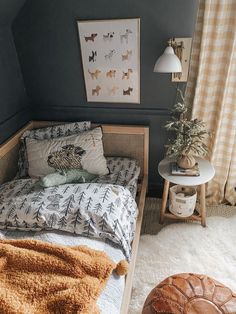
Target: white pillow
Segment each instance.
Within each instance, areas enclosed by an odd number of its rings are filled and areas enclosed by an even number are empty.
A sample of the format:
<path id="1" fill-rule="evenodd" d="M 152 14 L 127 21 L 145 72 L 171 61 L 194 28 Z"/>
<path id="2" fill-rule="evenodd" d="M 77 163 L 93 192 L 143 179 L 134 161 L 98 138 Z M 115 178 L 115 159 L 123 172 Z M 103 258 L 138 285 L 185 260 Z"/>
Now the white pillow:
<path id="1" fill-rule="evenodd" d="M 106 160 L 104 156 L 101 127 L 100 127 L 84 132 L 78 135 L 74 135 L 61 138 L 45 140 L 26 139 L 26 143 L 29 167 L 28 173 L 31 178 L 38 178 L 54 172 L 58 169 L 83 169 L 92 174 L 101 175 L 108 174 L 109 170 L 108 171 Z"/>

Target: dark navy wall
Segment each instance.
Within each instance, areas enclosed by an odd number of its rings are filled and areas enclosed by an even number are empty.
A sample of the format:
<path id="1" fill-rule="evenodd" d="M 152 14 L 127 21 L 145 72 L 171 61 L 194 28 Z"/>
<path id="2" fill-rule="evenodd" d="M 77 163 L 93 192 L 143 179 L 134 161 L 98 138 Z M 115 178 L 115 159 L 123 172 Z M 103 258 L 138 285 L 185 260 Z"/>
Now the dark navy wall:
<path id="1" fill-rule="evenodd" d="M 25 1 L 26 0 L 0 0 L 0 25 L 11 25 L 12 22 L 18 13 L 20 8 L 21 8 Z"/>
<path id="2" fill-rule="evenodd" d="M 166 41 L 171 37 L 192 37 L 198 1 L 194 0 L 111 0 L 42 0 L 38 1 L 27 0 L 23 8 L 13 24 L 13 31 L 27 92 L 31 100 L 34 119 L 59 120 L 76 120 L 87 119 L 101 123 L 145 124 L 150 126 L 150 187 L 157 187 L 161 182 L 157 174 L 157 164 L 164 154 L 164 145 L 167 135 L 163 128 L 163 124 L 169 116 L 169 110 L 173 105 L 176 93 L 175 87 L 170 80 L 170 75 L 153 73 L 153 67 L 157 58 L 163 51 L 166 45 Z M 86 100 L 76 20 L 97 19 L 127 18 L 131 17 L 141 17 L 141 104 L 126 104 L 87 103 Z"/>
<path id="3" fill-rule="evenodd" d="M 30 120 L 29 112 L 29 107 L 22 76 L 17 54 L 11 29 L 11 23 L 24 1 L 18 0 L 1 0 L 0 3 L 0 142 L 4 141 L 26 123 Z"/>

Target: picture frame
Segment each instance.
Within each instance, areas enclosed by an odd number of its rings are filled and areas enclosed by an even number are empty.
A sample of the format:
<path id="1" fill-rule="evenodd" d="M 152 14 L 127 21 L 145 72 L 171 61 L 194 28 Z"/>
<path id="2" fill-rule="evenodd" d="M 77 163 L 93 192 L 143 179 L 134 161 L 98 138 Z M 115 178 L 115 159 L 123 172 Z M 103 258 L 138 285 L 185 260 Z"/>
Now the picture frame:
<path id="1" fill-rule="evenodd" d="M 83 21 L 77 21 L 80 43 L 82 62 L 87 101 L 92 102 L 127 103 L 140 103 L 140 18 L 132 18 L 130 19 L 89 20 Z"/>
<path id="2" fill-rule="evenodd" d="M 185 38 L 174 38 L 172 42 L 172 46 L 176 55 L 177 55 L 180 60 L 182 67 L 182 72 L 178 73 L 172 73 L 172 82 L 187 82 L 189 69 L 190 59 L 191 49 L 192 43 L 192 39 L 191 37 L 187 37 Z"/>

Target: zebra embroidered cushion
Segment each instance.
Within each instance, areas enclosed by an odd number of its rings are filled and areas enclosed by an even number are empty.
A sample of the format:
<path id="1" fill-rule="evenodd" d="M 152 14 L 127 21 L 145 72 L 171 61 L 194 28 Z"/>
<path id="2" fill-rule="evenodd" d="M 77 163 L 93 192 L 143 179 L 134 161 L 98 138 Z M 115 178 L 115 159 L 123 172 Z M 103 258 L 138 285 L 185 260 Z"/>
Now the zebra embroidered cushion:
<path id="1" fill-rule="evenodd" d="M 79 122 L 64 123 L 57 125 L 30 130 L 25 131 L 21 137 L 21 143 L 19 151 L 18 168 L 18 172 L 17 177 L 20 178 L 28 176 L 28 162 L 26 150 L 26 139 L 28 138 L 40 140 L 50 139 L 68 136 L 86 131 L 91 129 L 91 121 L 81 121 Z"/>
<path id="2" fill-rule="evenodd" d="M 72 169 L 82 169 L 92 174 L 100 175 L 104 175 L 109 172 L 107 166 L 106 160 L 104 156 L 102 138 L 102 130 L 100 126 L 92 130 L 84 132 L 78 135 L 74 135 L 61 138 L 45 140 L 26 139 L 26 143 L 29 168 L 29 176 L 33 178 L 38 178 L 54 172 L 57 170 Z"/>

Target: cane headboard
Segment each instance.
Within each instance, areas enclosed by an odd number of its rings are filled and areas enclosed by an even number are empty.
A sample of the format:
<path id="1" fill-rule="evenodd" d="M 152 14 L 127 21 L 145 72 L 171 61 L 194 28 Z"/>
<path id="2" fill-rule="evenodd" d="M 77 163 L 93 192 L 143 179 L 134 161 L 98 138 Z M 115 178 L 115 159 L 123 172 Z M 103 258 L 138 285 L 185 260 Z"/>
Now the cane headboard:
<path id="1" fill-rule="evenodd" d="M 104 149 L 105 156 L 116 156 L 131 157 L 137 159 L 141 168 L 141 177 L 144 175 L 148 175 L 148 163 L 149 141 L 149 128 L 145 126 L 121 125 L 110 124 L 112 125 L 102 124 Z M 36 128 L 46 127 L 52 125 L 60 124 L 63 122 L 37 121 L 31 121 L 8 140 L 0 146 L 0 184 L 14 178 L 17 172 L 17 164 L 20 138 L 24 131 Z M 93 124 L 94 128 L 97 125 Z"/>

